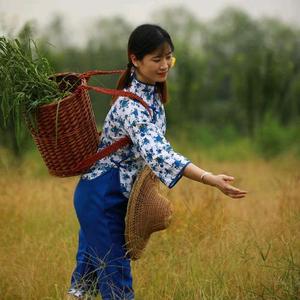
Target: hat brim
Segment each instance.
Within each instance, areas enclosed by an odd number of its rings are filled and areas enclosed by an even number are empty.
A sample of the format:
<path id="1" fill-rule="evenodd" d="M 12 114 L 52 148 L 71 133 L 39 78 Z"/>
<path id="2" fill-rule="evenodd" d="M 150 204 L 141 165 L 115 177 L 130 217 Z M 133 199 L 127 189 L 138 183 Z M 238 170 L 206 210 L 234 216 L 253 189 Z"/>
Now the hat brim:
<path id="1" fill-rule="evenodd" d="M 133 260 L 136 260 L 140 258 L 148 242 L 150 235 L 147 237 L 143 237 L 142 233 L 138 232 L 139 227 L 138 224 L 141 220 L 137 220 L 138 213 L 137 215 L 138 208 L 144 204 L 140 202 L 146 198 L 142 197 L 138 198 L 142 192 L 141 188 L 144 184 L 146 179 L 150 176 L 152 171 L 149 167 L 145 167 L 138 175 L 136 180 L 133 185 L 129 200 L 128 201 L 127 211 L 125 221 L 125 238 L 127 251 L 127 255 Z"/>
<path id="2" fill-rule="evenodd" d="M 133 187 L 129 198 L 125 220 L 125 235 L 127 254 L 131 259 L 135 260 L 140 258 L 149 240 L 151 234 L 157 231 L 164 230 L 170 225 L 173 209 L 170 201 L 162 195 L 160 194 L 159 190 L 160 180 L 152 171 L 148 166 L 145 166 L 143 170 L 139 173 L 137 178 L 133 185 Z"/>

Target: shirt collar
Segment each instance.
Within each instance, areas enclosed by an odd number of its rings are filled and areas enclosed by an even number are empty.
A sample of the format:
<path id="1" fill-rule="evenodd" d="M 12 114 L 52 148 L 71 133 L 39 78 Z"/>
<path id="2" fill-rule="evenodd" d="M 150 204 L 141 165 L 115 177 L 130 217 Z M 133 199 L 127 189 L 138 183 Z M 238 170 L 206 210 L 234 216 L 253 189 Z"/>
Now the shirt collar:
<path id="1" fill-rule="evenodd" d="M 136 77 L 135 73 L 133 72 L 131 75 L 132 81 L 131 79 L 131 83 L 128 89 L 129 91 L 134 93 L 141 97 L 147 104 L 151 106 L 152 105 L 155 98 L 158 98 L 155 96 L 156 92 L 156 85 L 154 84 L 149 84 L 139 81 Z"/>

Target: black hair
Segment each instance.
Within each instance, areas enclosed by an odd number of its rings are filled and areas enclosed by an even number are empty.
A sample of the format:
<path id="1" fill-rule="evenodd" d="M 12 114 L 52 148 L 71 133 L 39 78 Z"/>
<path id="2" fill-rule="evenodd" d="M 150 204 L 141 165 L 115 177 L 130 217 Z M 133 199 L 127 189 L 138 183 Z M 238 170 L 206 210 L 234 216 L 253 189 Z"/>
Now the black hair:
<path id="1" fill-rule="evenodd" d="M 134 54 L 138 60 L 142 60 L 144 56 L 151 53 L 166 43 L 170 46 L 173 53 L 174 49 L 174 45 L 168 32 L 159 26 L 152 24 L 144 24 L 135 28 L 132 32 L 129 38 L 128 43 L 127 51 L 128 57 L 128 61 L 127 68 L 120 78 L 117 87 L 119 89 L 123 89 L 129 86 L 131 81 L 131 70 L 133 66 L 130 55 Z M 165 81 L 161 83 L 157 83 L 158 91 L 160 94 L 161 99 L 163 103 L 167 103 L 167 86 Z"/>
<path id="2" fill-rule="evenodd" d="M 144 24 L 137 27 L 131 34 L 129 38 L 128 45 L 128 56 L 133 53 L 140 61 L 147 54 L 151 53 L 165 43 L 168 43 L 172 51 L 174 51 L 174 46 L 170 36 L 166 30 L 157 25 L 148 24 Z M 130 57 L 128 57 L 129 61 L 130 63 Z"/>

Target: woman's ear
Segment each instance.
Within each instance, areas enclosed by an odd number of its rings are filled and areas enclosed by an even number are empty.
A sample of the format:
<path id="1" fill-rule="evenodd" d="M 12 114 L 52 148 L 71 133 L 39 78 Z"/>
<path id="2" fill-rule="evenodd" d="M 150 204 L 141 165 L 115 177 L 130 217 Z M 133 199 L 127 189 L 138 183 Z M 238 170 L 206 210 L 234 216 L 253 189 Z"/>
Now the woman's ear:
<path id="1" fill-rule="evenodd" d="M 134 54 L 131 54 L 130 57 L 131 60 L 133 65 L 135 66 L 133 67 L 138 67 L 139 65 L 139 61 Z"/>

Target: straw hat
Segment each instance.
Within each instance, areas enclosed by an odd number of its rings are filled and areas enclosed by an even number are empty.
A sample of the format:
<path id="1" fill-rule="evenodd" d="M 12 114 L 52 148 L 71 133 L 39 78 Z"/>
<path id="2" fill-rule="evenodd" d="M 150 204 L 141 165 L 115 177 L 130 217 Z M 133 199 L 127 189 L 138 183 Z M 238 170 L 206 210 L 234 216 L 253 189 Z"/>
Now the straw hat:
<path id="1" fill-rule="evenodd" d="M 138 176 L 134 184 L 128 201 L 127 212 L 125 220 L 125 236 L 127 253 L 131 259 L 136 260 L 141 256 L 152 233 L 161 230 L 166 229 L 170 223 L 173 210 L 170 201 L 159 193 L 159 186 L 160 182 L 158 178 L 151 170 L 148 166 L 145 166 Z"/>

